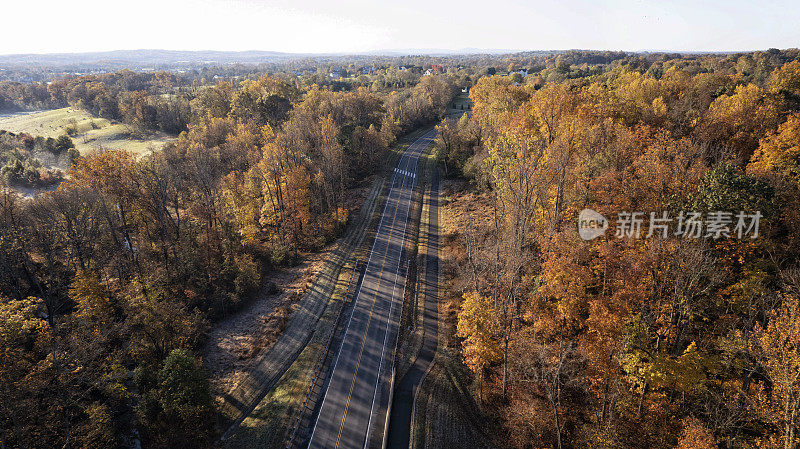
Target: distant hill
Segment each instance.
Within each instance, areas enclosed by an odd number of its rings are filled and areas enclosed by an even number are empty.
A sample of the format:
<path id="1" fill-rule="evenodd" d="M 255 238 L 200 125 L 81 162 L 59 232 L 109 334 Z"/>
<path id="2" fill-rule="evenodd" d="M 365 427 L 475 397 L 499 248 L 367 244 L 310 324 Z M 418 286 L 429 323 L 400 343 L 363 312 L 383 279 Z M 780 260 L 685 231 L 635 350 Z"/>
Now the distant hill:
<path id="1" fill-rule="evenodd" d="M 235 63 L 254 63 L 273 62 L 308 55 L 292 54 L 268 51 L 244 51 L 240 52 L 222 51 L 190 51 L 156 50 L 141 49 L 143 50 L 120 50 L 101 52 L 77 53 L 27 54 L 0 55 L 0 65 L 7 66 L 39 66 L 58 67 L 77 66 L 89 64 L 116 67 L 139 68 L 184 65 L 188 66 L 207 65 L 215 65 Z"/>
<path id="2" fill-rule="evenodd" d="M 302 58 L 348 56 L 359 55 L 383 56 L 426 55 L 437 56 L 467 54 L 493 54 L 514 53 L 510 50 L 465 48 L 456 50 L 438 49 L 394 49 L 378 50 L 360 53 L 286 53 L 270 51 L 190 51 L 147 49 L 76 53 L 22 54 L 0 55 L 0 67 L 45 67 L 77 70 L 83 67 L 101 67 L 109 69 L 129 68 L 134 69 L 154 69 L 184 67 L 189 68 L 211 65 L 273 63 Z"/>

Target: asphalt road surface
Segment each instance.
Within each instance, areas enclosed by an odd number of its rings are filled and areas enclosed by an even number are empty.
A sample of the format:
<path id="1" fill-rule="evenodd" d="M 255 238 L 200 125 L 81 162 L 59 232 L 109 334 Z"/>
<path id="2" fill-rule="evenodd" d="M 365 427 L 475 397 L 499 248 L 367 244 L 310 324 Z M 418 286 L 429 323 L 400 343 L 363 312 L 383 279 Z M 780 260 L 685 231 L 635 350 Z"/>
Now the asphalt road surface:
<path id="1" fill-rule="evenodd" d="M 392 364 L 401 312 L 407 265 L 403 258 L 407 226 L 411 209 L 413 192 L 417 181 L 417 168 L 419 157 L 435 137 L 435 130 L 431 130 L 411 144 L 400 158 L 390 180 L 390 187 L 364 275 L 339 353 L 336 358 L 331 378 L 311 436 L 309 449 L 362 449 L 366 447 L 370 433 L 374 431 L 382 433 L 386 416 L 375 416 L 386 411 L 379 403 L 379 384 Z"/>

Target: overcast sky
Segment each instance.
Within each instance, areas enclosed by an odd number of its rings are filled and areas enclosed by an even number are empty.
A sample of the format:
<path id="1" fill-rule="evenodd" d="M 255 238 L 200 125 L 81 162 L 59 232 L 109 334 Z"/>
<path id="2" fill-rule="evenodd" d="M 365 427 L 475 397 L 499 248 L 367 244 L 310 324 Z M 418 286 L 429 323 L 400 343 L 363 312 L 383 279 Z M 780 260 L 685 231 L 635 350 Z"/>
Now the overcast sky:
<path id="1" fill-rule="evenodd" d="M 706 0 L 622 0 L 600 1 L 578 0 L 525 1 L 507 0 L 458 1 L 408 0 L 297 0 L 293 1 L 243 0 L 63 0 L 55 1 L 27 0 L 3 0 L 0 6 L 0 54 L 99 51 L 122 49 L 222 50 L 270 50 L 288 52 L 357 52 L 392 49 L 462 49 L 467 48 L 523 50 L 576 49 L 707 51 L 747 50 L 800 47 L 800 9 L 796 1 Z"/>

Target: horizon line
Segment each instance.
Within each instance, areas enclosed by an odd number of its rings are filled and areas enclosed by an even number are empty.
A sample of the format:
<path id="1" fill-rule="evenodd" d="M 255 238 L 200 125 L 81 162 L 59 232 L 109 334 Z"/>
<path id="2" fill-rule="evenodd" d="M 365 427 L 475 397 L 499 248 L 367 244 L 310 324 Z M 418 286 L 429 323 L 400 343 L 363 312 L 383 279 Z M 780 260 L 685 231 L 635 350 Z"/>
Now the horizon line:
<path id="1" fill-rule="evenodd" d="M 760 51 L 766 51 L 775 48 L 781 51 L 798 48 L 794 47 L 780 48 L 774 47 L 759 49 L 698 49 L 688 50 L 666 49 L 645 49 L 629 50 L 625 49 L 581 48 L 541 49 L 509 49 L 464 47 L 457 49 L 436 48 L 380 49 L 360 51 L 312 52 L 291 52 L 275 50 L 254 49 L 242 50 L 230 50 L 208 49 L 196 50 L 161 48 L 122 48 L 110 50 L 100 50 L 65 52 L 38 52 L 4 53 L 0 54 L 0 58 L 7 57 L 34 56 L 77 55 L 92 55 L 108 53 L 131 52 L 171 52 L 194 53 L 226 53 L 233 54 L 256 53 L 270 53 L 278 55 L 295 56 L 363 56 L 387 55 L 400 56 L 433 55 L 449 55 L 512 54 L 532 52 L 558 52 L 579 51 L 622 52 L 638 54 L 643 53 L 677 53 L 700 54 L 725 54 L 748 53 Z"/>

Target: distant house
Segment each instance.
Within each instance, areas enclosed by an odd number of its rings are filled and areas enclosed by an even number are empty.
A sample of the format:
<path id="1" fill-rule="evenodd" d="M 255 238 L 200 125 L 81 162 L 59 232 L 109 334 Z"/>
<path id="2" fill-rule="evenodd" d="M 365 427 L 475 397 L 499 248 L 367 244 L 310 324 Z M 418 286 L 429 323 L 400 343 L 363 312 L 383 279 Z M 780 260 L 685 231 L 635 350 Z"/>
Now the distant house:
<path id="1" fill-rule="evenodd" d="M 338 72 L 333 72 L 329 73 L 329 75 L 330 78 L 336 80 L 340 79 L 343 76 Z"/>
<path id="2" fill-rule="evenodd" d="M 519 70 L 518 70 L 514 73 L 518 73 L 524 77 L 528 75 L 528 69 L 521 69 Z"/>
<path id="3" fill-rule="evenodd" d="M 302 71 L 298 70 L 294 70 L 293 72 L 296 76 L 300 76 L 304 73 Z"/>
<path id="4" fill-rule="evenodd" d="M 406 71 L 408 70 L 407 67 L 403 66 L 402 66 L 398 69 L 401 71 Z"/>
<path id="5" fill-rule="evenodd" d="M 461 92 L 464 93 L 468 93 L 468 89 L 469 88 L 465 87 L 461 89 Z"/>
<path id="6" fill-rule="evenodd" d="M 424 73 L 424 75 L 429 76 L 427 75 L 432 75 L 433 73 L 431 69 L 427 69 Z"/>

